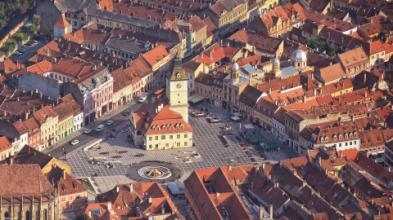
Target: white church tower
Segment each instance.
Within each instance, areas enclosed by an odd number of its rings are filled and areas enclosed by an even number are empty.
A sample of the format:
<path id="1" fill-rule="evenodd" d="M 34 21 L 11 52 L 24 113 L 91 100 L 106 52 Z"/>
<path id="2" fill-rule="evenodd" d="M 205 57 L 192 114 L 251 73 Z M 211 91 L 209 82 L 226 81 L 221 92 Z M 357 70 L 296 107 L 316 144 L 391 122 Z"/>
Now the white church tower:
<path id="1" fill-rule="evenodd" d="M 169 100 L 169 104 L 170 108 L 171 109 L 177 112 L 182 115 L 183 119 L 188 123 L 188 77 L 184 70 L 179 62 L 175 62 L 174 68 L 172 73 L 169 79 L 167 79 L 166 86 L 166 95 Z"/>

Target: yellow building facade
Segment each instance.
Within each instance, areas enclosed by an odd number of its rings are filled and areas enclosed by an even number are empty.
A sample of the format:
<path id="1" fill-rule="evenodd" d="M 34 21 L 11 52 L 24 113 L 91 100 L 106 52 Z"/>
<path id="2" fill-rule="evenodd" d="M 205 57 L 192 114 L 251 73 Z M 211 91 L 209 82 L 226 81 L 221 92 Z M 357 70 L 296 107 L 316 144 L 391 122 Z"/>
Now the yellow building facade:
<path id="1" fill-rule="evenodd" d="M 35 112 L 34 112 L 33 116 L 40 126 L 41 136 L 41 145 L 39 149 L 40 150 L 42 150 L 58 142 L 58 122 L 59 124 L 58 116 L 54 111 L 52 107 L 50 106 L 46 106 L 41 109 Z"/>

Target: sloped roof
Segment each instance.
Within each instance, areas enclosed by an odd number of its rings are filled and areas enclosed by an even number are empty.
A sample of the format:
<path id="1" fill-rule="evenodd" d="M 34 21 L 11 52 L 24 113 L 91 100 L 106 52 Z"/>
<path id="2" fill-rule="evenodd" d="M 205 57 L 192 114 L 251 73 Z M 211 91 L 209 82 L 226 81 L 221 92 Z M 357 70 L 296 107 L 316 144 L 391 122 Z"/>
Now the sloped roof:
<path id="1" fill-rule="evenodd" d="M 165 106 L 157 114 L 152 120 L 150 123 L 149 127 L 146 132 L 146 135 L 156 134 L 169 133 L 190 132 L 192 132 L 192 127 L 186 122 L 184 120 L 180 114 L 172 110 L 171 110 L 169 106 Z"/>
<path id="2" fill-rule="evenodd" d="M 143 54 L 142 55 L 142 56 L 147 63 L 152 67 L 153 66 L 158 62 L 160 61 L 165 57 L 169 55 L 167 50 L 166 50 L 165 46 L 161 45 L 160 45 Z"/>
<path id="3" fill-rule="evenodd" d="M 9 150 L 11 148 L 11 144 L 9 140 L 6 136 L 1 136 L 0 139 L 0 152 Z"/>
<path id="4" fill-rule="evenodd" d="M 44 193 L 50 193 L 54 190 L 52 186 L 47 179 L 42 173 L 40 167 L 36 164 L 13 164 L 11 165 L 0 165 L 0 195 L 5 196 L 9 196 L 22 195 L 26 196 L 33 195 L 38 195 Z"/>
<path id="5" fill-rule="evenodd" d="M 52 157 L 48 156 L 48 155 L 41 152 L 27 145 L 26 145 L 14 156 L 14 160 L 13 160 L 15 164 L 35 164 L 39 165 L 40 168 L 42 168 L 52 160 Z"/>
<path id="6" fill-rule="evenodd" d="M 335 63 L 337 64 L 332 65 L 322 68 L 319 70 L 322 80 L 326 83 L 336 81 L 345 76 L 345 73 L 340 63 Z"/>
<path id="7" fill-rule="evenodd" d="M 66 19 L 64 15 L 65 14 L 61 14 L 55 24 L 55 27 L 60 29 L 64 29 L 69 27 L 71 26 L 69 22 Z"/>

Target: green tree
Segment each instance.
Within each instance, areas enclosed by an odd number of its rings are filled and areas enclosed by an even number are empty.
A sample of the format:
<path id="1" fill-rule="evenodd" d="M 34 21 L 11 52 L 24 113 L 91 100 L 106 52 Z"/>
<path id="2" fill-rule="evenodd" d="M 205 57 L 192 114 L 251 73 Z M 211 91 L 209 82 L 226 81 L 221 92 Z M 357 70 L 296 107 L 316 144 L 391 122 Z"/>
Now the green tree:
<path id="1" fill-rule="evenodd" d="M 36 14 L 34 15 L 33 16 L 32 22 L 33 26 L 33 32 L 36 33 L 39 31 L 40 27 L 41 18 L 40 15 Z"/>
<path id="2" fill-rule="evenodd" d="M 321 48 L 321 42 L 316 38 L 313 37 L 309 39 L 307 43 L 308 46 L 313 49 Z"/>

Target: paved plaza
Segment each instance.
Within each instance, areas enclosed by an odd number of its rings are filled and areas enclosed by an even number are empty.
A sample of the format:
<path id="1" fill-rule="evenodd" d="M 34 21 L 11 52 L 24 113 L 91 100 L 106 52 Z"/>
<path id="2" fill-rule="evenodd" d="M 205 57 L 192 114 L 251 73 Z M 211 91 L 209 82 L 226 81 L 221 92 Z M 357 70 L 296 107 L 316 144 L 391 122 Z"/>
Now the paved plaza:
<path id="1" fill-rule="evenodd" d="M 61 158 L 71 165 L 73 171 L 73 175 L 79 178 L 92 176 L 95 179 L 99 179 L 97 188 L 102 192 L 115 184 L 125 182 L 127 179 L 136 181 L 141 180 L 130 174 L 141 163 L 146 164 L 150 161 L 157 162 L 165 162 L 176 168 L 180 171 L 180 180 L 184 180 L 194 169 L 210 167 L 218 167 L 224 165 L 231 165 L 233 166 L 261 162 L 263 159 L 260 154 L 254 147 L 243 145 L 239 135 L 241 128 L 239 123 L 227 121 L 228 113 L 220 108 L 218 108 L 205 103 L 189 109 L 191 110 L 203 108 L 208 108 L 209 113 L 221 118 L 224 122 L 216 123 L 208 123 L 205 117 L 190 117 L 189 119 L 193 129 L 193 141 L 195 146 L 190 148 L 155 151 L 148 151 L 139 148 L 131 143 L 128 134 L 125 130 L 117 132 L 113 138 L 106 138 L 100 143 L 86 150 L 85 146 L 81 146 L 66 155 L 66 158 Z M 287 158 L 288 154 L 284 151 L 264 153 L 265 159 Z M 225 124 L 229 124 L 232 128 L 232 134 L 225 137 L 227 144 L 222 141 L 222 128 Z M 120 180 L 118 176 L 123 176 Z"/>
<path id="2" fill-rule="evenodd" d="M 155 151 L 147 151 L 136 147 L 131 144 L 128 138 L 128 133 L 118 133 L 114 139 L 107 139 L 86 151 L 82 147 L 68 154 L 66 162 L 72 166 L 75 177 L 98 176 L 125 175 L 127 171 L 133 164 L 137 164 L 144 161 L 164 161 L 172 164 L 184 173 L 188 173 L 194 169 L 214 166 L 217 167 L 225 164 L 230 165 L 237 165 L 250 163 L 251 161 L 235 138 L 228 138 L 229 145 L 225 147 L 220 138 L 220 130 L 224 123 L 209 124 L 204 117 L 198 118 L 194 118 L 190 117 L 190 122 L 193 126 L 195 147 L 182 149 Z M 95 164 L 89 163 L 94 159 L 101 162 Z M 107 163 L 111 163 L 113 167 L 108 168 Z"/>

